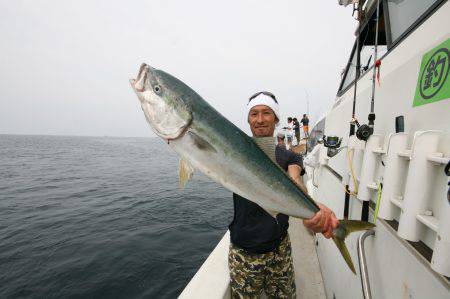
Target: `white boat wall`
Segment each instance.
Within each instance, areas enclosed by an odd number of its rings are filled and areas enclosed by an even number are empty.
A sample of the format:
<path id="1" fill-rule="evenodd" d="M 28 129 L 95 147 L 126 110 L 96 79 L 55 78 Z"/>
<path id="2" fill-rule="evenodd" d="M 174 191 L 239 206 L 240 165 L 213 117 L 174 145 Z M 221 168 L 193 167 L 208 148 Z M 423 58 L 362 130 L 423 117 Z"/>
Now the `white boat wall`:
<path id="1" fill-rule="evenodd" d="M 313 135 L 337 136 L 342 138 L 343 149 L 333 157 L 328 157 L 324 144 L 317 144 L 316 155 L 308 157 L 311 166 L 307 167 L 309 191 L 317 201 L 324 203 L 334 210 L 339 218 L 344 218 L 344 186 L 348 184 L 353 194 L 350 198 L 348 219 L 361 219 L 362 201 L 369 201 L 371 206 L 369 220 L 373 221 L 373 215 L 379 197 L 378 219 L 374 235 L 367 237 L 364 245 L 368 278 L 372 298 L 450 298 L 450 202 L 447 198 L 448 178 L 443 171 L 450 158 L 450 80 L 448 76 L 450 41 L 450 4 L 446 1 L 411 1 L 381 1 L 379 48 L 381 52 L 380 83 L 375 85 L 375 119 L 374 134 L 365 142 L 349 136 L 349 123 L 351 119 L 355 84 L 345 77 L 354 74 L 354 64 L 347 66 L 335 104 L 322 120 L 313 129 Z M 356 276 L 347 270 L 333 243 L 318 235 L 316 244 L 327 298 L 363 298 L 360 273 Z M 367 72 L 363 70 L 356 87 L 356 117 L 360 123 L 366 123 L 370 110 L 372 91 L 371 59 Z M 361 28 L 361 64 L 363 68 L 371 54 L 366 48 L 374 50 L 371 36 L 375 30 L 366 27 L 375 26 L 375 21 Z M 358 234 L 352 234 L 346 241 L 353 260 L 358 261 L 357 247 Z M 397 116 L 404 116 L 405 132 L 396 133 L 395 120 Z M 369 8 L 366 13 L 369 18 L 374 9 Z"/>
<path id="2" fill-rule="evenodd" d="M 358 270 L 356 276 L 349 270 L 333 242 L 318 234 L 311 246 L 316 249 L 323 283 L 314 293 L 306 290 L 316 283 L 304 283 L 297 277 L 298 297 L 305 298 L 426 298 L 450 298 L 450 202 L 447 198 L 448 178 L 443 172 L 450 156 L 450 5 L 447 0 L 380 0 L 378 47 L 380 64 L 375 62 L 373 53 L 376 33 L 376 1 L 368 1 L 365 10 L 366 21 L 360 26 L 361 64 L 362 70 L 356 88 L 355 118 L 361 123 L 366 123 L 371 109 L 373 64 L 379 65 L 379 81 L 375 83 L 374 112 L 376 116 L 373 135 L 366 141 L 357 140 L 356 136 L 349 137 L 355 87 L 356 59 L 354 46 L 335 101 L 332 107 L 313 128 L 308 143 L 311 151 L 305 159 L 308 190 L 315 200 L 329 206 L 340 219 L 344 218 L 345 185 L 350 189 L 348 219 L 361 219 L 363 202 L 369 203 L 369 221 L 373 221 L 378 202 L 378 216 L 373 234 L 360 239 L 361 234 L 354 233 L 347 238 L 346 243 L 355 265 L 360 261 L 364 275 Z M 227 233 L 182 293 L 181 298 L 230 298 L 227 260 L 229 237 Z M 309 242 L 304 233 L 300 238 L 301 222 L 291 218 L 290 234 L 293 245 L 294 266 L 297 276 L 318 276 L 313 267 L 309 268 L 300 262 L 315 257 L 299 255 L 306 248 L 301 245 Z M 342 138 L 341 149 L 335 156 L 329 157 L 325 146 L 316 142 L 323 134 Z M 395 120 L 399 115 L 404 117 L 404 132 L 396 132 Z M 361 260 L 357 251 L 358 240 L 362 246 L 360 252 L 364 253 L 365 260 Z"/>

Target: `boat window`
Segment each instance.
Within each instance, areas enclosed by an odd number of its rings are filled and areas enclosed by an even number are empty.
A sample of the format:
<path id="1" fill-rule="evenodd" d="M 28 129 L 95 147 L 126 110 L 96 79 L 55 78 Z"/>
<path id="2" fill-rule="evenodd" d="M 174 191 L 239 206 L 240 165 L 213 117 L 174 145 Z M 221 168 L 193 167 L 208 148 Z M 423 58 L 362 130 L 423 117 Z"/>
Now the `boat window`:
<path id="1" fill-rule="evenodd" d="M 344 77 L 345 76 L 340 89 L 343 90 L 347 88 L 354 80 L 355 79 L 356 67 L 356 58 L 355 51 L 353 50 L 351 59 L 348 64 L 346 70 Z M 356 46 L 355 44 L 354 49 Z"/>
<path id="2" fill-rule="evenodd" d="M 370 19 L 363 25 L 360 36 L 360 75 L 362 75 L 370 69 L 374 64 L 374 49 L 376 37 L 376 8 L 370 11 L 371 14 Z M 380 7 L 379 20 L 378 45 L 378 50 L 377 59 L 380 59 L 387 51 L 387 47 L 386 30 L 384 13 L 382 4 Z M 353 49 L 351 59 L 347 66 L 344 77 L 340 87 L 340 91 L 345 89 L 354 81 L 356 72 L 356 56 L 355 45 Z"/>
<path id="3" fill-rule="evenodd" d="M 307 140 L 307 147 L 308 151 L 311 151 L 318 143 L 318 141 L 322 139 L 325 126 L 325 118 L 324 118 L 318 122 L 313 128 L 308 139 Z"/>
<path id="4" fill-rule="evenodd" d="M 361 44 L 360 58 L 361 64 L 361 75 L 368 71 L 375 63 L 374 52 L 375 43 L 376 39 L 376 28 L 377 24 L 376 19 L 376 9 L 372 15 L 369 21 L 363 29 L 360 42 Z M 378 28 L 378 50 L 377 59 L 380 59 L 387 51 L 387 45 L 385 25 L 385 20 L 383 11 L 383 7 L 384 6 L 380 5 L 379 21 Z"/>
<path id="5" fill-rule="evenodd" d="M 419 0 L 421 1 L 413 0 L 388 0 L 389 18 L 392 41 L 395 42 L 402 34 L 406 32 L 411 25 L 417 20 L 435 3 L 440 0 Z"/>

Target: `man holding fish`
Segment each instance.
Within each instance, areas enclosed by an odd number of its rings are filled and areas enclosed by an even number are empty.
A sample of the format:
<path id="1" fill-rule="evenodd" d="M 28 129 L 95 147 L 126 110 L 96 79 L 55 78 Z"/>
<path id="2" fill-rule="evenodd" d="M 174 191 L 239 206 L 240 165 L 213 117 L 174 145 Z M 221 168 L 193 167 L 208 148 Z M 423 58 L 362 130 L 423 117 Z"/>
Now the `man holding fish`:
<path id="1" fill-rule="evenodd" d="M 258 205 L 234 193 L 233 197 L 234 205 L 234 218 L 229 227 L 231 240 L 229 255 L 230 283 L 233 298 L 258 298 L 263 291 L 271 298 L 294 298 L 296 294 L 295 278 L 292 261 L 291 246 L 288 233 L 288 215 L 267 211 Z M 254 140 L 268 156 L 284 170 L 306 194 L 307 192 L 301 177 L 304 173 L 302 158 L 298 155 L 282 146 L 275 146 L 274 139 L 274 131 L 280 119 L 278 101 L 272 93 L 266 92 L 260 92 L 250 97 L 247 107 L 247 116 Z M 329 239 L 332 235 L 333 231 L 338 225 L 338 221 L 331 210 L 324 206 L 319 204 L 320 210 L 310 220 L 304 220 L 304 225 L 315 232 L 321 232 Z"/>
<path id="2" fill-rule="evenodd" d="M 253 134 L 253 138 L 246 134 L 222 115 L 186 84 L 166 72 L 153 68 L 145 63 L 140 66 L 138 77 L 129 81 L 138 98 L 145 116 L 153 131 L 180 155 L 179 174 L 181 188 L 192 176 L 194 169 L 198 169 L 212 179 L 234 193 L 235 216 L 230 226 L 231 245 L 229 260 L 232 293 L 234 297 L 258 298 L 263 290 L 271 297 L 284 298 L 295 298 L 295 286 L 289 237 L 287 233 L 288 223 L 288 216 L 302 218 L 306 227 L 314 231 L 323 233 L 326 238 L 332 238 L 349 269 L 356 274 L 353 262 L 344 240 L 350 233 L 375 227 L 371 223 L 354 220 L 338 220 L 328 208 L 316 202 L 309 196 L 300 178 L 303 171 L 301 159 L 281 146 L 276 149 L 273 137 L 275 126 L 279 121 L 278 102 L 272 94 L 265 92 L 259 93 L 250 98 L 247 107 L 247 117 Z"/>

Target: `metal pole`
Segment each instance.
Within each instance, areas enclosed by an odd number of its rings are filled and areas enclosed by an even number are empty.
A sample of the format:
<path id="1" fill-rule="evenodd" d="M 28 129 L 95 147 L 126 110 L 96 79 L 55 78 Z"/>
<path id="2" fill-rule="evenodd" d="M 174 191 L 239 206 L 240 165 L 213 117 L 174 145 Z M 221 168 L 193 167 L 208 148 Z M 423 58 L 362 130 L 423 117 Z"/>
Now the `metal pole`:
<path id="1" fill-rule="evenodd" d="M 365 252 L 364 242 L 367 237 L 375 235 L 375 230 L 371 229 L 361 234 L 358 239 L 357 247 L 359 263 L 362 289 L 364 299 L 370 299 L 372 298 L 369 278 L 367 267 L 367 263 L 366 259 Z"/>

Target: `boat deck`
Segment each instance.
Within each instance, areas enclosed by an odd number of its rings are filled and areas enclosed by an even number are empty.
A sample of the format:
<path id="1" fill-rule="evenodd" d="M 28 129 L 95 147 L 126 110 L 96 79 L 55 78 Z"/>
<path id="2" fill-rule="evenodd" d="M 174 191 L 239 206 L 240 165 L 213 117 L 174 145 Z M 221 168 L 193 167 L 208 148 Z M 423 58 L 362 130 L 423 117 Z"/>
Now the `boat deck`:
<path id="1" fill-rule="evenodd" d="M 314 243 L 314 238 L 304 227 L 301 220 L 291 217 L 289 231 L 292 246 L 294 269 L 296 277 L 297 298 L 306 299 L 314 298 L 321 299 L 326 297 L 317 255 Z M 183 291 L 179 298 L 230 298 L 230 294 L 228 264 L 228 253 L 230 240 L 229 235 L 228 231 Z"/>
<path id="2" fill-rule="evenodd" d="M 289 232 L 293 253 L 293 257 L 294 269 L 296 277 L 297 297 L 298 298 L 306 299 L 313 298 L 321 299 L 326 297 L 316 249 L 314 244 L 315 242 L 313 235 L 310 234 L 303 225 L 301 219 L 290 217 L 290 223 Z"/>

